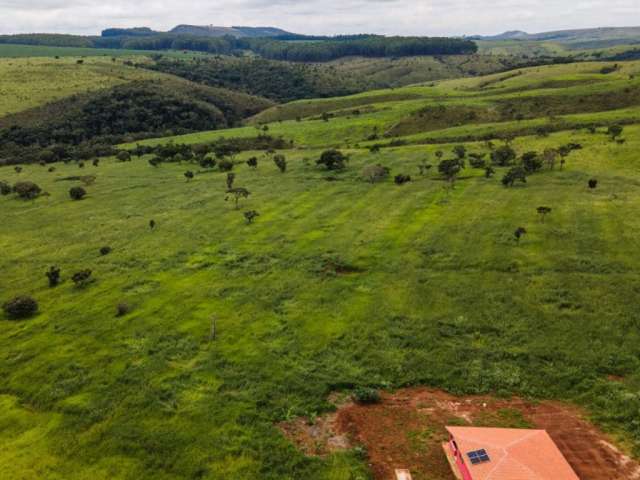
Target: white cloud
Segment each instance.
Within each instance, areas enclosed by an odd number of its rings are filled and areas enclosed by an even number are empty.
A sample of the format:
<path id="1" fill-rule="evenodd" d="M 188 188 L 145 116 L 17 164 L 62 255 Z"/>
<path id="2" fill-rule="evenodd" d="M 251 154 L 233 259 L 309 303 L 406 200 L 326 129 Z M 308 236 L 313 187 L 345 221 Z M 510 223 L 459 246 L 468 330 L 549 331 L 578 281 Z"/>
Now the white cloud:
<path id="1" fill-rule="evenodd" d="M 166 30 L 180 23 L 228 25 L 277 26 L 295 32 L 321 34 L 352 33 L 377 33 L 407 35 L 435 35 L 488 34 L 517 29 L 532 32 L 571 28 L 640 25 L 640 9 L 636 0 L 374 0 L 140 0 L 133 2 L 129 0 L 0 0 L 0 33 L 55 32 L 95 34 L 108 27 L 148 26 Z"/>

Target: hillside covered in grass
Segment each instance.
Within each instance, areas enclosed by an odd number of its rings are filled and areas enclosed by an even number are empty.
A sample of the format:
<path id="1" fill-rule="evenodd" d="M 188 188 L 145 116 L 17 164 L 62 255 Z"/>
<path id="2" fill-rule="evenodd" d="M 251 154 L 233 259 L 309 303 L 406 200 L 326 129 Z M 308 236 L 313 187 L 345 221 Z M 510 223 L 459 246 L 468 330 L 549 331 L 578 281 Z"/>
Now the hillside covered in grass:
<path id="1" fill-rule="evenodd" d="M 576 402 L 585 407 L 599 426 L 615 435 L 620 449 L 640 456 L 640 436 L 635 424 L 640 406 L 640 345 L 637 254 L 639 190 L 640 107 L 637 92 L 640 63 L 561 65 L 366 93 L 342 98 L 298 101 L 257 114 L 251 126 L 134 142 L 120 147 L 133 153 L 132 158 L 0 168 L 0 211 L 4 229 L 0 239 L 0 304 L 25 294 L 37 301 L 38 309 L 21 318 L 0 315 L 0 477 L 31 479 L 284 479 L 363 480 L 371 478 L 366 451 L 357 448 L 320 457 L 303 455 L 277 428 L 277 423 L 303 415 L 312 420 L 332 408 L 331 393 L 416 385 L 438 387 L 455 394 L 487 393 Z M 18 197 L 25 190 L 24 182 L 36 183 L 41 193 L 31 200 Z"/>

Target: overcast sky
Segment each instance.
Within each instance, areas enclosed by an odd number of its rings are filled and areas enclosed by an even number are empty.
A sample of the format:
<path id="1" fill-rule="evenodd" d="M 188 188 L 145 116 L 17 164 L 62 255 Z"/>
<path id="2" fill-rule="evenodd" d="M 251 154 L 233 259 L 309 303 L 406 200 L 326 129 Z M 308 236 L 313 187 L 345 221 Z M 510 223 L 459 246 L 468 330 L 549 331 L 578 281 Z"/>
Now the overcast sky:
<path id="1" fill-rule="evenodd" d="M 199 24 L 265 26 L 277 26 L 293 32 L 320 34 L 355 33 L 371 33 L 413 35 L 433 35 L 492 34 L 510 30 L 523 30 L 533 33 L 550 30 L 604 26 L 640 26 L 640 0 L 0 0 L 0 34 L 35 32 L 55 32 L 95 34 L 108 27 L 148 26 L 156 29 L 167 30 L 180 23 Z"/>

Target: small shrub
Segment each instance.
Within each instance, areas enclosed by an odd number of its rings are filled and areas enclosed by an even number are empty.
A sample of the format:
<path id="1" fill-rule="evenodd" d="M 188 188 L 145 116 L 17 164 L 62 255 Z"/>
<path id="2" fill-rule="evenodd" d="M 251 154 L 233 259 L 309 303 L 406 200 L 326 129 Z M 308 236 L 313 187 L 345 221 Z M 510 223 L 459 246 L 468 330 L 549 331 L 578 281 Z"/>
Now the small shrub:
<path id="1" fill-rule="evenodd" d="M 73 282 L 75 283 L 76 287 L 83 287 L 90 283 L 92 275 L 92 270 L 86 269 L 75 273 L 72 277 Z"/>
<path id="2" fill-rule="evenodd" d="M 273 160 L 277 167 L 279 169 L 281 173 L 285 173 L 287 168 L 287 162 L 285 156 L 283 155 L 278 154 L 273 157 Z"/>
<path id="3" fill-rule="evenodd" d="M 244 212 L 244 216 L 247 223 L 248 224 L 252 224 L 256 218 L 260 215 L 257 211 L 253 210 L 249 211 Z"/>
<path id="4" fill-rule="evenodd" d="M 15 166 L 14 169 L 16 173 L 21 173 L 23 169 L 21 166 Z"/>
<path id="5" fill-rule="evenodd" d="M 131 308 L 129 304 L 125 302 L 120 302 L 116 307 L 116 315 L 117 317 L 121 317 L 126 315 L 131 312 Z"/>
<path id="6" fill-rule="evenodd" d="M 362 174 L 363 179 L 370 183 L 374 183 L 382 181 L 388 177 L 390 173 L 390 168 L 378 164 L 376 165 L 369 165 L 363 169 Z"/>
<path id="7" fill-rule="evenodd" d="M 231 161 L 226 159 L 222 159 L 218 164 L 218 169 L 222 172 L 230 172 L 234 167 L 234 163 Z"/>
<path id="8" fill-rule="evenodd" d="M 236 177 L 235 173 L 229 172 L 227 175 L 226 180 L 227 190 L 231 190 L 233 187 L 234 182 Z"/>
<path id="9" fill-rule="evenodd" d="M 394 181 L 396 185 L 402 185 L 411 181 L 411 177 L 408 175 L 400 174 L 395 176 Z"/>
<path id="10" fill-rule="evenodd" d="M 85 197 L 87 193 L 85 189 L 83 187 L 75 186 L 77 187 L 73 187 L 69 190 L 69 194 L 71 198 L 71 199 L 76 200 L 76 201 L 81 200 Z"/>
<path id="11" fill-rule="evenodd" d="M 0 194 L 3 195 L 8 195 L 12 192 L 12 188 L 11 187 L 7 182 L 1 181 L 0 182 Z"/>
<path id="12" fill-rule="evenodd" d="M 338 150 L 334 149 L 330 149 L 322 153 L 320 158 L 316 162 L 317 165 L 321 165 L 325 166 L 329 170 L 341 170 L 345 168 L 345 165 L 348 160 L 348 157 Z"/>
<path id="13" fill-rule="evenodd" d="M 51 166 L 48 170 L 49 173 L 55 172 L 56 168 L 52 166 L 52 168 Z"/>
<path id="14" fill-rule="evenodd" d="M 36 314 L 38 310 L 38 303 L 32 298 L 28 296 L 18 296 L 3 304 L 3 309 L 8 318 L 14 320 L 18 320 L 28 318 Z"/>
<path id="15" fill-rule="evenodd" d="M 37 198 L 42 191 L 38 185 L 33 182 L 27 181 L 19 182 L 14 185 L 13 190 L 18 196 L 19 198 L 28 200 Z"/>
<path id="16" fill-rule="evenodd" d="M 513 167 L 506 173 L 502 179 L 502 184 L 506 187 L 513 187 L 516 181 L 520 181 L 522 183 L 526 183 L 526 172 L 523 167 Z"/>
<path id="17" fill-rule="evenodd" d="M 588 186 L 590 189 L 594 189 L 597 188 L 598 182 L 598 180 L 596 179 L 590 179 L 588 182 Z"/>
<path id="18" fill-rule="evenodd" d="M 258 165 L 258 161 L 257 157 L 251 157 L 246 162 L 248 166 L 255 169 Z"/>
<path id="19" fill-rule="evenodd" d="M 195 177 L 195 174 L 191 171 L 186 171 L 184 174 L 185 177 L 188 183 L 190 181 Z"/>
<path id="20" fill-rule="evenodd" d="M 100 248 L 100 254 L 103 256 L 105 256 L 111 253 L 112 252 L 112 248 L 109 246 L 104 246 Z"/>
<path id="21" fill-rule="evenodd" d="M 51 266 L 50 268 L 45 274 L 48 279 L 49 283 L 49 286 L 53 288 L 54 287 L 58 285 L 60 281 L 60 274 L 61 272 L 60 268 L 55 266 Z"/>
<path id="22" fill-rule="evenodd" d="M 154 230 L 156 226 L 156 224 L 155 220 L 151 219 L 149 222 L 149 226 L 151 230 Z"/>
<path id="23" fill-rule="evenodd" d="M 94 159 L 92 163 L 94 167 L 98 167 L 100 162 L 100 159 L 96 158 L 97 159 Z"/>
<path id="24" fill-rule="evenodd" d="M 116 156 L 117 159 L 122 162 L 126 162 L 131 161 L 131 155 L 129 151 L 123 150 L 121 152 L 120 150 Z"/>
<path id="25" fill-rule="evenodd" d="M 359 387 L 354 390 L 353 398 L 356 402 L 360 404 L 375 404 L 380 402 L 381 398 L 379 392 L 375 389 L 367 387 Z"/>

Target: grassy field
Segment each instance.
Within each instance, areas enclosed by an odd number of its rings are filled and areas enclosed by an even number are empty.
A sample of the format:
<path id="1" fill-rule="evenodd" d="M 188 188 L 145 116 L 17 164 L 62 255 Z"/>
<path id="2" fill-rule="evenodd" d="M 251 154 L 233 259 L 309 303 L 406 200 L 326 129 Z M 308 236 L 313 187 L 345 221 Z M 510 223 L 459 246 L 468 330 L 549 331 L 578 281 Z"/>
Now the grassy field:
<path id="1" fill-rule="evenodd" d="M 466 79 L 284 106 L 278 114 L 305 111 L 304 119 L 269 123 L 269 133 L 295 140 L 295 149 L 283 151 L 289 163 L 284 175 L 260 152 L 244 152 L 237 160 L 259 155 L 258 169 L 237 165 L 235 184 L 252 192 L 237 211 L 225 197 L 225 173 L 199 172 L 197 165 L 172 163 L 153 168 L 144 157 L 126 164 L 104 159 L 98 167 L 57 164 L 55 173 L 37 165 L 0 169 L 0 181 L 35 180 L 49 195 L 28 202 L 0 196 L 1 300 L 29 293 L 40 302 L 40 314 L 20 323 L 0 317 L 0 478 L 41 479 L 281 479 L 368 480 L 366 453 L 357 449 L 321 458 L 305 457 L 284 438 L 274 423 L 301 415 L 313 417 L 332 408 L 327 395 L 359 386 L 386 388 L 424 384 L 457 393 L 489 393 L 570 400 L 585 405 L 598 423 L 618 436 L 621 448 L 640 454 L 640 436 L 635 422 L 640 408 L 640 351 L 638 261 L 640 190 L 640 124 L 633 104 L 601 113 L 578 100 L 610 93 L 632 97 L 640 63 L 629 63 L 613 74 L 600 75 L 601 63 L 527 70 L 520 75 Z M 491 109 L 505 101 L 529 106 L 523 113 L 538 114 L 528 99 L 571 107 L 589 123 L 627 120 L 624 145 L 612 142 L 601 127 L 595 134 L 571 126 L 545 137 L 529 134 L 512 140 L 519 154 L 577 142 L 584 148 L 569 155 L 565 168 L 530 175 L 525 185 L 507 189 L 500 184 L 504 168 L 487 180 L 483 170 L 467 167 L 451 190 L 433 168 L 426 176 L 417 174 L 421 159 L 436 164 L 435 150 L 450 151 L 455 144 L 407 145 L 371 153 L 363 147 L 374 130 L 383 134 L 421 109 L 442 105 Z M 518 121 L 479 123 L 464 120 L 460 125 L 380 139 L 386 141 L 448 135 L 447 129 L 506 131 L 517 127 Z M 351 157 L 344 173 L 326 172 L 314 165 L 323 148 L 338 145 Z M 371 185 L 360 178 L 364 166 L 379 163 L 414 180 L 401 187 L 389 180 Z M 154 140 L 147 143 L 211 141 L 220 136 L 256 136 L 255 126 Z M 67 193 L 77 175 L 95 175 L 85 200 L 73 202 Z M 96 280 L 82 289 L 74 286 L 70 275 L 88 267 Z M 50 290 L 43 273 L 52 265 L 60 266 L 64 283 Z M 465 144 L 470 152 L 489 152 L 486 143 L 473 140 Z M 242 214 L 249 209 L 261 213 L 253 225 L 246 224 Z M 543 222 L 535 210 L 540 205 L 553 209 Z M 116 305 L 127 302 L 130 313 L 116 317 Z M 518 244 L 512 232 L 523 226 L 528 232 Z M 337 115 L 327 122 L 314 118 L 325 110 Z M 210 342 L 211 317 L 216 318 L 216 339 Z M 198 172 L 191 183 L 182 176 L 187 169 Z M 597 190 L 586 188 L 591 177 L 599 180 Z M 545 114 L 522 122 L 549 121 Z M 99 255 L 102 246 L 114 248 L 108 256 Z M 362 113 L 340 114 L 358 105 Z"/>
<path id="2" fill-rule="evenodd" d="M 103 57 L 92 57 L 82 58 L 83 64 L 77 64 L 79 57 L 63 57 L 58 59 L 50 58 L 0 58 L 0 96 L 4 99 L 0 104 L 0 117 L 32 108 L 79 93 L 99 90 L 136 80 L 144 80 L 160 78 L 161 74 L 123 65 L 121 57 L 115 62 Z"/>
<path id="3" fill-rule="evenodd" d="M 33 45 L 0 44 L 0 58 L 6 57 L 13 58 L 36 57 L 53 57 L 57 56 L 62 57 L 96 57 L 100 56 L 117 57 L 126 57 L 136 55 L 149 55 L 156 52 L 152 52 L 139 50 L 115 49 L 102 49 L 74 47 L 61 47 Z"/>

